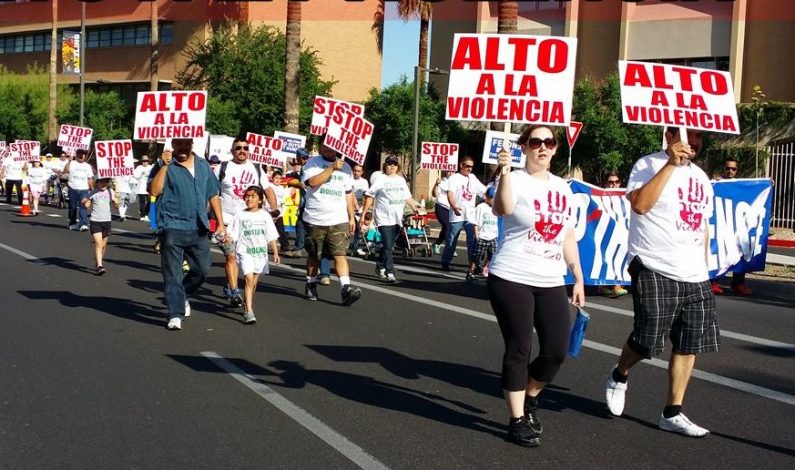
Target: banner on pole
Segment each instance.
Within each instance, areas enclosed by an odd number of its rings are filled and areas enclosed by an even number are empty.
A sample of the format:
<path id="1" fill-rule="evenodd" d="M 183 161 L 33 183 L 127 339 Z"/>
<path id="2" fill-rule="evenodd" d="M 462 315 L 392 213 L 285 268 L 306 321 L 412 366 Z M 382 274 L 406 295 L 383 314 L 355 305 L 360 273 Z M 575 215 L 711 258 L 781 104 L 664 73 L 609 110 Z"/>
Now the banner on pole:
<path id="1" fill-rule="evenodd" d="M 310 129 L 312 135 L 325 135 L 333 117 L 339 118 L 340 115 L 349 111 L 356 116 L 364 116 L 364 106 L 362 105 L 337 99 L 319 96 L 315 96 L 312 119 Z"/>
<path id="2" fill-rule="evenodd" d="M 134 160 L 132 140 L 128 139 L 118 140 L 96 141 L 95 146 L 97 173 L 98 178 L 111 178 L 129 176 L 133 174 L 135 164 Z"/>
<path id="3" fill-rule="evenodd" d="M 299 148 L 304 148 L 306 144 L 306 136 L 280 131 L 275 131 L 273 136 L 283 142 L 282 151 L 294 156 Z"/>
<path id="4" fill-rule="evenodd" d="M 420 169 L 448 171 L 457 171 L 459 152 L 459 145 L 454 143 L 421 142 L 420 165 Z"/>
<path id="5" fill-rule="evenodd" d="M 527 123 L 557 126 L 568 126 L 571 117 L 577 42 L 576 38 L 544 36 L 489 34 L 456 34 L 454 39 L 445 119 L 454 120 Z"/>
<path id="6" fill-rule="evenodd" d="M 732 81 L 729 72 L 673 65 L 632 61 L 619 61 L 619 68 L 623 122 L 628 123 L 681 127 L 705 131 L 735 134 L 740 133 Z"/>
<path id="7" fill-rule="evenodd" d="M 500 131 L 494 131 L 488 130 L 486 135 L 482 157 L 482 162 L 496 165 L 498 161 L 497 156 L 500 150 L 508 147 L 505 143 L 505 133 Z M 509 142 L 510 146 L 509 150 L 511 157 L 511 167 L 520 168 L 524 167 L 525 157 L 517 143 L 519 134 L 509 134 Z"/>
<path id="8" fill-rule="evenodd" d="M 206 132 L 205 125 L 207 106 L 207 91 L 159 91 L 157 92 L 138 92 L 137 99 L 134 132 L 134 140 L 163 140 L 171 138 L 204 138 Z"/>
<path id="9" fill-rule="evenodd" d="M 63 30 L 63 35 L 61 51 L 62 57 L 62 73 L 68 75 L 81 75 L 81 58 L 80 54 L 81 50 L 81 33 L 79 32 Z"/>

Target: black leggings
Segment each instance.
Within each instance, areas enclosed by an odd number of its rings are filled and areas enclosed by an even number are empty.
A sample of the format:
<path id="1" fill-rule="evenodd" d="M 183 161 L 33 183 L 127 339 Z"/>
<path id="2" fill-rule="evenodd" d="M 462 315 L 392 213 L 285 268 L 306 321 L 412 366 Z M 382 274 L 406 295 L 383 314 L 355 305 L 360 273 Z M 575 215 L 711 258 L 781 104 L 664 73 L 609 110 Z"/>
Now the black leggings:
<path id="1" fill-rule="evenodd" d="M 541 383 L 551 383 L 564 361 L 567 353 L 571 325 L 571 315 L 565 286 L 546 288 L 530 286 L 505 280 L 491 274 L 487 280 L 490 302 L 497 318 L 505 346 L 505 352 L 503 358 L 501 383 L 503 389 L 510 392 L 525 390 L 528 384 L 528 376 Z M 540 351 L 538 356 L 528 365 L 530 355 L 532 348 L 532 336 L 534 326 L 537 331 Z"/>

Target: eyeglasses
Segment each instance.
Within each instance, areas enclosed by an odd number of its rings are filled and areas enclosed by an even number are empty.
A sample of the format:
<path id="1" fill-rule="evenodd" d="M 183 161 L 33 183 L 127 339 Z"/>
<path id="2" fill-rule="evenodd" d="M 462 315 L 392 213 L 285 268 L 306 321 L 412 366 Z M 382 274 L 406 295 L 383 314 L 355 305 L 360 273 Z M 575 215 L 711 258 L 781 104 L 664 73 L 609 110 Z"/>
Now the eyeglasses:
<path id="1" fill-rule="evenodd" d="M 473 167 L 473 165 L 461 165 L 461 168 L 464 169 L 472 169 Z"/>
<path id="2" fill-rule="evenodd" d="M 249 149 L 249 147 L 247 146 L 235 146 L 234 149 L 236 151 L 241 151 L 239 150 L 248 151 Z"/>
<path id="3" fill-rule="evenodd" d="M 620 181 L 618 180 L 608 180 L 607 183 L 608 185 L 612 184 L 616 184 L 616 185 L 620 183 Z"/>
<path id="4" fill-rule="evenodd" d="M 398 163 L 396 162 L 386 162 L 386 165 L 389 166 L 398 166 Z"/>
<path id="5" fill-rule="evenodd" d="M 525 145 L 529 148 L 535 150 L 540 148 L 542 143 L 548 149 L 552 149 L 556 148 L 557 144 L 556 140 L 553 138 L 542 139 L 536 138 L 529 138 Z"/>
<path id="6" fill-rule="evenodd" d="M 736 167 L 724 167 L 725 171 L 738 171 L 738 168 Z"/>

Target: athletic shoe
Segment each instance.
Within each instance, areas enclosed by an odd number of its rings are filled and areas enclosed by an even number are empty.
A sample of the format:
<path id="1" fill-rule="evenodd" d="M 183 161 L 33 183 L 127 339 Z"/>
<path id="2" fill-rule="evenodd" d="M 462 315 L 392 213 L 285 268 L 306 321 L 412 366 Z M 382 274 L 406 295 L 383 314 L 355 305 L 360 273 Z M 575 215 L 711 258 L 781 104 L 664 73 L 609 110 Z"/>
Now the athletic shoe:
<path id="1" fill-rule="evenodd" d="M 599 294 L 602 296 L 610 298 L 617 298 L 618 296 L 616 292 L 614 290 L 612 286 L 603 286 L 599 288 Z"/>
<path id="2" fill-rule="evenodd" d="M 233 296 L 233 292 L 232 291 L 228 285 L 225 285 L 223 288 L 223 294 L 226 299 L 231 302 Z"/>
<path id="3" fill-rule="evenodd" d="M 126 221 L 126 217 L 120 217 L 119 220 L 119 222 L 123 222 L 122 223 Z"/>
<path id="4" fill-rule="evenodd" d="M 106 270 L 103 266 L 97 266 L 95 269 L 95 274 L 98 276 L 104 275 L 107 271 Z"/>
<path id="5" fill-rule="evenodd" d="M 615 285 L 613 290 L 617 297 L 620 297 L 628 294 L 629 292 L 623 287 L 619 285 Z"/>
<path id="6" fill-rule="evenodd" d="M 243 323 L 246 324 L 253 324 L 257 321 L 255 316 L 253 312 L 246 312 L 243 317 Z"/>
<path id="7" fill-rule="evenodd" d="M 90 230 L 88 229 L 90 228 L 86 225 L 81 225 L 79 229 L 82 232 Z"/>
<path id="8" fill-rule="evenodd" d="M 466 280 L 469 281 L 475 281 L 477 280 L 475 274 L 470 271 L 467 271 L 466 276 Z"/>
<path id="9" fill-rule="evenodd" d="M 361 289 L 350 285 L 344 285 L 341 291 L 341 298 L 343 306 L 349 306 L 358 300 L 361 296 Z"/>
<path id="10" fill-rule="evenodd" d="M 149 222 L 149 220 L 148 216 L 144 216 L 140 218 L 140 221 Z"/>
<path id="11" fill-rule="evenodd" d="M 318 300 L 317 287 L 317 283 L 311 282 L 307 282 L 305 286 L 305 297 L 307 300 L 314 301 Z"/>
<path id="12" fill-rule="evenodd" d="M 186 317 L 186 318 L 191 316 L 191 307 L 188 300 L 186 298 L 185 303 L 185 310 L 184 317 Z"/>
<path id="13" fill-rule="evenodd" d="M 376 268 L 376 274 L 382 279 L 387 279 L 386 270 L 382 268 Z"/>
<path id="14" fill-rule="evenodd" d="M 366 256 L 367 254 L 367 253 L 364 249 L 360 248 L 359 247 L 356 251 L 356 253 L 360 256 Z"/>
<path id="15" fill-rule="evenodd" d="M 541 436 L 543 432 L 543 426 L 537 415 L 537 407 L 530 406 L 526 400 L 525 402 L 524 409 L 525 417 L 530 427 L 537 436 Z"/>
<path id="16" fill-rule="evenodd" d="M 508 440 L 513 443 L 517 444 L 524 447 L 539 447 L 541 443 L 538 436 L 531 427 L 526 417 L 522 417 L 518 419 L 510 421 L 508 427 Z"/>
<path id="17" fill-rule="evenodd" d="M 742 296 L 747 297 L 752 295 L 752 290 L 748 288 L 745 284 L 740 284 L 732 287 L 732 292 L 738 295 Z"/>
<path id="18" fill-rule="evenodd" d="M 690 437 L 703 437 L 710 433 L 708 430 L 697 425 L 688 419 L 682 412 L 670 418 L 666 418 L 661 415 L 657 426 L 662 430 L 676 433 Z"/>
<path id="19" fill-rule="evenodd" d="M 179 317 L 174 317 L 169 319 L 167 326 L 168 331 L 169 330 L 181 330 L 181 318 Z"/>
<path id="20" fill-rule="evenodd" d="M 75 231 L 79 229 L 79 225 L 77 224 L 72 224 L 68 226 L 69 231 L 70 230 Z"/>
<path id="21" fill-rule="evenodd" d="M 190 267 L 188 261 L 186 260 L 184 260 L 182 264 L 182 270 L 185 274 L 186 273 L 190 271 Z"/>
<path id="22" fill-rule="evenodd" d="M 233 307 L 239 307 L 243 305 L 244 301 L 242 297 L 241 292 L 239 288 L 236 288 L 232 290 L 232 294 L 231 303 Z"/>
<path id="23" fill-rule="evenodd" d="M 711 285 L 711 289 L 714 295 L 720 295 L 724 293 L 723 289 L 722 288 L 718 283 L 712 281 Z"/>
<path id="24" fill-rule="evenodd" d="M 397 281 L 394 274 L 392 273 L 388 273 L 386 276 L 386 282 L 391 283 L 396 283 Z"/>
<path id="25" fill-rule="evenodd" d="M 323 277 L 318 279 L 318 283 L 321 285 L 325 286 L 329 286 L 331 284 L 330 277 L 326 276 Z"/>
<path id="26" fill-rule="evenodd" d="M 607 406 L 611 414 L 615 416 L 620 416 L 623 412 L 625 404 L 625 396 L 627 388 L 627 383 L 616 382 L 612 376 L 612 372 L 615 368 L 615 366 L 610 370 L 610 374 L 606 384 L 605 397 Z"/>

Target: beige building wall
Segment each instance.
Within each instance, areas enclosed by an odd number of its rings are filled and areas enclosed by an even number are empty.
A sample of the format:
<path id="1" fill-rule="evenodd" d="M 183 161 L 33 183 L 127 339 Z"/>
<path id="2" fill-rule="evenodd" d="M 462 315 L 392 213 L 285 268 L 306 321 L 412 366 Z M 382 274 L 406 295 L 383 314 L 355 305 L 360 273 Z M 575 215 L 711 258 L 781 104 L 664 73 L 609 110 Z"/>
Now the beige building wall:
<path id="1" fill-rule="evenodd" d="M 760 85 L 768 100 L 795 102 L 795 53 L 793 49 L 795 45 L 795 2 L 784 2 L 777 0 L 750 0 L 747 5 L 749 18 L 758 20 L 746 22 L 745 44 L 743 65 L 744 77 L 742 84 L 742 102 L 750 102 L 754 85 Z"/>

